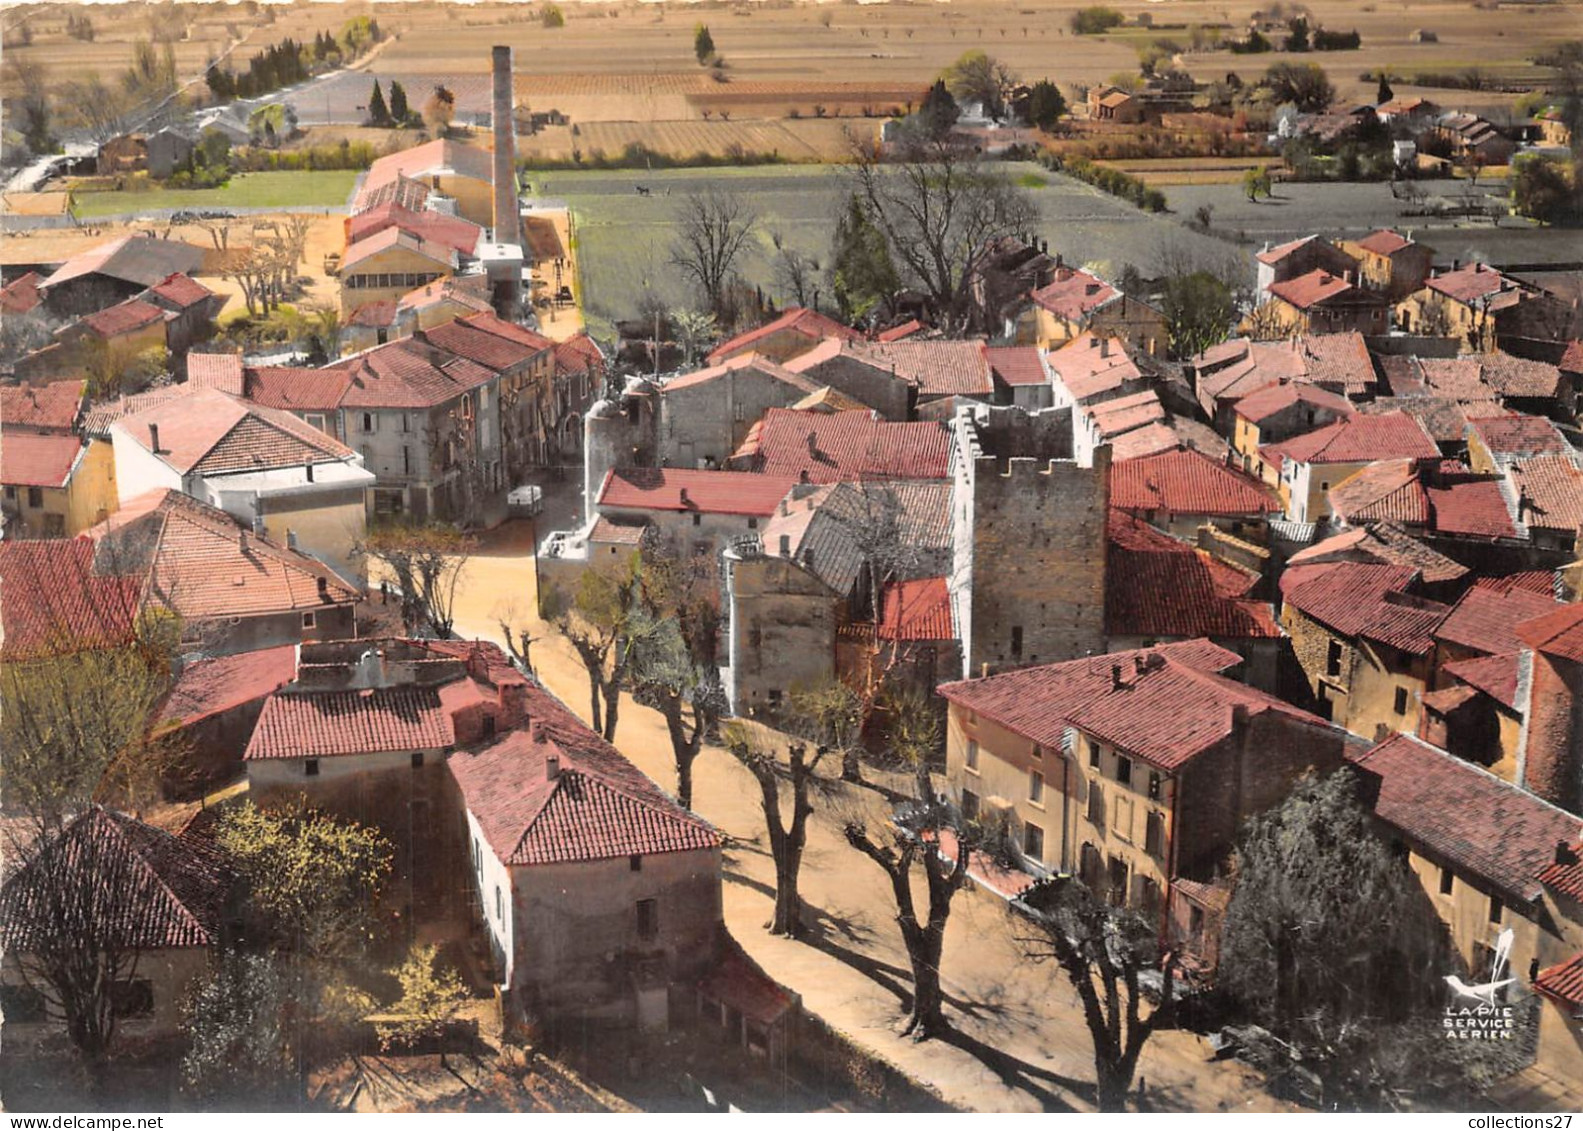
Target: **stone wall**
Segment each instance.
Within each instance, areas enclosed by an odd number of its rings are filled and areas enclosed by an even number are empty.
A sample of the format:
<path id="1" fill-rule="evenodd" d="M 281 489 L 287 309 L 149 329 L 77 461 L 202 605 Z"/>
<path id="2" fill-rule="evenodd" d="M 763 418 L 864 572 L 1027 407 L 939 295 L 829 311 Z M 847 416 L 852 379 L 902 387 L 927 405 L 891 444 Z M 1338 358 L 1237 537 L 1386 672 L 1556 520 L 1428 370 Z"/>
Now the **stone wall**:
<path id="1" fill-rule="evenodd" d="M 1583 665 L 1535 651 L 1532 662 L 1532 680 L 1523 764 L 1523 784 L 1543 799 L 1574 812 L 1583 811 L 1583 735 Z"/>

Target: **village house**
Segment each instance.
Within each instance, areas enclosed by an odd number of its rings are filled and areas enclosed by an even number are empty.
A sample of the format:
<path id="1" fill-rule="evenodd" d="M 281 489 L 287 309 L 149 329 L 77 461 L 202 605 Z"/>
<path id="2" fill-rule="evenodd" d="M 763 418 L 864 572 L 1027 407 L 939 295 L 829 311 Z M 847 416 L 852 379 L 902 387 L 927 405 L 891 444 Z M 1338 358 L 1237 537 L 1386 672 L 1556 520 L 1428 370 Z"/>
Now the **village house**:
<path id="1" fill-rule="evenodd" d="M 1514 464 L 1535 456 L 1574 456 L 1578 454 L 1554 423 L 1546 418 L 1514 414 L 1476 418 L 1468 422 L 1465 437 L 1468 455 L 1467 464 L 1472 471 L 1483 474 L 1502 474 Z"/>
<path id="2" fill-rule="evenodd" d="M 1362 286 L 1382 294 L 1388 302 L 1395 303 L 1422 288 L 1430 273 L 1434 251 L 1391 229 L 1380 229 L 1359 240 L 1340 240 L 1336 247 L 1358 263 L 1358 279 Z"/>
<path id="3" fill-rule="evenodd" d="M 1299 523 L 1315 522 L 1330 515 L 1329 490 L 1371 463 L 1384 460 L 1438 461 L 1440 450 L 1416 419 L 1405 414 L 1354 415 L 1261 449 L 1258 457 L 1266 467 L 1280 469 L 1276 484 L 1288 518 Z"/>
<path id="4" fill-rule="evenodd" d="M 494 224 L 494 190 L 492 152 L 443 137 L 375 160 L 365 175 L 351 210 L 354 218 L 393 200 L 410 208 L 435 208 L 442 196 L 460 217 L 484 229 Z"/>
<path id="5" fill-rule="evenodd" d="M 1151 388 L 1141 392 L 1113 399 L 1098 401 L 1079 407 L 1074 414 L 1075 440 L 1075 457 L 1081 466 L 1093 466 L 1094 454 L 1100 447 L 1110 447 L 1112 460 L 1119 461 L 1138 458 L 1177 448 L 1182 440 L 1167 422 L 1168 414 L 1157 393 Z"/>
<path id="6" fill-rule="evenodd" d="M 165 311 L 165 347 L 178 364 L 186 357 L 193 346 L 208 340 L 214 329 L 214 322 L 225 305 L 226 299 L 184 274 L 175 273 L 149 288 L 140 298 Z"/>
<path id="7" fill-rule="evenodd" d="M 725 552 L 725 606 L 730 632 L 725 694 L 735 714 L 775 714 L 787 706 L 793 693 L 834 677 L 841 661 L 841 639 L 873 635 L 875 622 L 884 623 L 884 597 L 876 610 L 875 585 L 942 577 L 950 570 L 952 549 L 951 488 L 946 483 L 885 480 L 794 486 L 753 536 L 738 540 Z"/>
<path id="8" fill-rule="evenodd" d="M 1203 639 L 1044 665 L 941 686 L 948 705 L 946 781 L 965 814 L 1005 831 L 1007 845 L 1033 874 L 1072 873 L 1109 902 L 1157 916 L 1163 946 L 1168 918 L 1193 921 L 1196 933 L 1219 934 L 1209 912 L 1178 887 L 1179 881 L 1213 882 L 1246 818 L 1280 802 L 1303 773 L 1332 771 L 1342 765 L 1348 736 L 1318 718 L 1224 676 L 1240 662 L 1238 655 Z"/>
<path id="9" fill-rule="evenodd" d="M 1304 678 L 1313 712 L 1373 741 L 1381 733 L 1416 731 L 1421 697 L 1431 684 L 1436 629 L 1451 610 L 1445 605 L 1418 595 L 1420 571 L 1410 565 L 1376 564 L 1344 560 L 1288 566 L 1279 582 L 1283 600 L 1281 618 Z"/>
<path id="10" fill-rule="evenodd" d="M 1006 236 L 988 244 L 972 268 L 971 285 L 975 308 L 982 323 L 980 328 L 997 341 L 1015 341 L 1018 311 L 1025 305 L 1028 294 L 1053 282 L 1059 260 L 1048 255 L 1048 241 Z"/>
<path id="11" fill-rule="evenodd" d="M 1131 92 L 1109 84 L 1098 84 L 1088 89 L 1087 101 L 1090 119 L 1121 124 L 1133 124 L 1143 121 L 1143 104 Z"/>
<path id="12" fill-rule="evenodd" d="M 1262 579 L 1261 572 L 1218 559 L 1207 550 L 1159 531 L 1145 522 L 1113 508 L 1110 516 L 1106 568 L 1106 647 L 1116 652 L 1205 637 L 1243 657 L 1244 682 L 1275 695 L 1277 690 L 1282 633 L 1267 602 L 1252 596 Z"/>
<path id="13" fill-rule="evenodd" d="M 113 465 L 106 451 L 94 449 L 76 434 L 26 431 L 0 428 L 0 484 L 4 495 L 0 510 L 5 538 L 53 538 L 74 536 L 116 509 L 117 503 Z"/>
<path id="14" fill-rule="evenodd" d="M 816 391 L 824 384 L 752 352 L 738 355 L 718 364 L 670 379 L 660 386 L 658 428 L 658 443 L 662 461 L 684 468 L 720 468 L 745 440 L 750 429 L 771 408 L 789 408 Z"/>
<path id="15" fill-rule="evenodd" d="M 965 675 L 1075 657 L 1105 650 L 1105 561 L 1111 449 L 1102 445 L 1093 452 L 1092 467 L 1074 459 L 1070 408 L 1029 413 L 1010 407 L 963 406 L 952 425 L 955 450 L 952 507 L 955 543 L 950 581 L 954 620 L 961 634 Z"/>
<path id="16" fill-rule="evenodd" d="M 1124 339 L 1096 333 L 1078 336 L 1044 355 L 1051 374 L 1051 404 L 1058 408 L 1073 405 L 1087 406 L 1097 402 L 1131 396 L 1151 389 L 1164 378 L 1161 367 L 1140 348 L 1130 346 Z"/>
<path id="17" fill-rule="evenodd" d="M 1267 542 L 1269 518 L 1282 510 L 1273 491 L 1253 479 L 1192 449 L 1178 448 L 1111 464 L 1109 505 L 1148 522 L 1167 533 L 1186 540 L 1198 539 L 1201 528 L 1211 525 L 1234 538 L 1258 548 Z"/>
<path id="18" fill-rule="evenodd" d="M 361 575 L 351 552 L 365 530 L 365 493 L 375 482 L 361 455 L 289 413 L 248 403 L 213 389 L 198 389 L 120 419 L 110 427 L 117 493 L 122 503 L 160 488 L 179 491 L 223 511 L 280 543 L 299 547 L 348 577 Z"/>
<path id="19" fill-rule="evenodd" d="M 339 269 L 343 312 L 354 312 L 364 305 L 397 301 L 409 292 L 450 276 L 482 276 L 478 260 L 485 229 L 464 218 L 429 210 L 417 211 L 389 202 L 346 218 L 346 243 Z"/>
<path id="20" fill-rule="evenodd" d="M 1454 337 L 1464 350 L 1476 353 L 1495 351 L 1504 337 L 1556 340 L 1563 335 L 1571 320 L 1571 311 L 1558 300 L 1486 264 L 1475 262 L 1444 272 L 1432 272 L 1421 289 L 1401 300 L 1395 310 L 1397 325 L 1403 332 Z"/>
<path id="21" fill-rule="evenodd" d="M 1162 355 L 1168 345 L 1164 318 L 1159 310 L 1089 272 L 1058 265 L 1052 282 L 1029 293 L 1027 306 L 1018 314 L 1014 344 L 1034 345 L 1051 351 L 1083 334 L 1120 338 L 1149 354 Z"/>
<path id="22" fill-rule="evenodd" d="M 1263 448 L 1354 416 L 1354 409 L 1346 399 L 1317 387 L 1301 383 L 1271 385 L 1236 401 L 1232 411 L 1235 421 L 1231 446 L 1239 456 L 1243 470 L 1273 486 L 1279 483 L 1280 467 L 1266 465 L 1262 454 Z"/>
<path id="23" fill-rule="evenodd" d="M 1283 336 L 1294 334 L 1325 334 L 1349 331 L 1378 335 L 1388 331 L 1389 306 L 1383 297 L 1355 284 L 1355 269 L 1341 276 L 1324 269 L 1316 270 L 1287 280 L 1271 283 L 1266 292 L 1268 297 L 1264 307 Z"/>
<path id="24" fill-rule="evenodd" d="M 1044 352 L 1033 346 L 986 346 L 985 357 L 989 363 L 994 383 L 994 404 L 1008 404 L 1031 412 L 1050 407 L 1053 403 L 1052 372 L 1045 358 Z"/>
<path id="25" fill-rule="evenodd" d="M 1352 256 L 1319 235 L 1311 235 L 1273 247 L 1266 247 L 1255 255 L 1257 267 L 1256 289 L 1259 300 L 1268 297 L 1272 285 L 1291 281 L 1318 271 L 1342 278 L 1358 270 L 1358 263 Z"/>
<path id="26" fill-rule="evenodd" d="M 230 654 L 355 634 L 354 607 L 361 593 L 330 568 L 289 544 L 260 534 L 227 513 L 173 489 L 159 488 L 128 498 L 114 515 L 83 533 L 82 538 L 93 547 L 94 570 L 102 574 L 139 578 L 142 606 L 175 614 L 181 620 L 183 653 L 209 655 Z"/>
<path id="27" fill-rule="evenodd" d="M 130 574 L 96 570 L 93 543 L 83 538 L 35 540 L 0 539 L 0 576 L 4 576 L 5 600 L 0 603 L 0 659 L 9 664 L 43 661 L 80 651 L 116 647 L 133 641 L 143 597 L 142 580 Z"/>
<path id="28" fill-rule="evenodd" d="M 166 797 L 178 801 L 199 799 L 246 776 L 242 756 L 268 696 L 296 678 L 297 646 L 293 643 L 223 655 L 206 656 L 184 662 L 163 704 L 158 708 L 162 740 L 178 753 L 162 766 L 162 787 Z"/>
<path id="29" fill-rule="evenodd" d="M 871 352 L 871 343 L 839 337 L 829 337 L 786 363 L 787 370 L 815 388 L 827 387 L 877 412 L 888 421 L 903 422 L 913 418 L 918 391 L 914 382 L 897 370 L 893 362 L 882 355 Z"/>
<path id="30" fill-rule="evenodd" d="M 1355 402 L 1371 400 L 1379 390 L 1379 379 L 1362 333 L 1303 334 L 1282 342 L 1257 342 L 1233 338 L 1191 359 L 1183 368 L 1199 405 L 1218 429 L 1230 436 L 1234 429 L 1233 407 L 1239 400 L 1272 384 L 1307 383 Z"/>
<path id="31" fill-rule="evenodd" d="M 1449 931 L 1451 943 L 1472 984 L 1488 981 L 1502 931 L 1512 930 L 1505 975 L 1516 981 L 1496 1000 L 1513 1005 L 1537 991 L 1541 994 L 1536 1067 L 1558 1079 L 1576 1079 L 1583 1063 L 1573 1005 L 1567 995 L 1578 991 L 1556 968 L 1578 963 L 1583 941 L 1583 874 L 1577 854 L 1583 820 L 1410 735 L 1397 735 L 1352 758 L 1363 779 L 1362 792 L 1384 837 L 1401 849 L 1433 910 Z"/>
<path id="32" fill-rule="evenodd" d="M 1521 785 L 1572 812 L 1583 812 L 1583 786 L 1579 786 L 1583 768 L 1583 606 L 1576 602 L 1551 610 L 1519 625 L 1518 634 L 1526 653 L 1532 656 L 1528 682 Z"/>
<path id="33" fill-rule="evenodd" d="M 951 433 L 941 421 L 887 422 L 873 411 L 860 410 L 826 413 L 771 409 L 752 429 L 729 463 L 731 467 L 773 475 L 792 476 L 815 484 L 865 479 L 945 479 L 951 476 Z"/>
<path id="34" fill-rule="evenodd" d="M 86 387 L 84 381 L 67 379 L 34 385 L 27 383 L 0 385 L 0 425 L 7 434 L 28 432 L 41 434 L 66 435 L 76 432 L 84 411 Z"/>
<path id="35" fill-rule="evenodd" d="M 594 506 L 597 514 L 620 525 L 642 524 L 651 528 L 658 544 L 680 558 L 713 557 L 737 540 L 755 537 L 797 481 L 789 477 L 736 472 L 665 468 L 622 468 L 608 472 Z"/>
<path id="36" fill-rule="evenodd" d="M 1427 132 L 1434 142 L 1449 149 L 1453 161 L 1476 163 L 1480 165 L 1503 165 L 1509 161 L 1516 147 L 1512 141 L 1488 120 L 1469 112 L 1450 112 L 1440 116 Z M 1433 143 L 1421 141 L 1420 148 L 1429 149 L 1434 147 Z"/>
<path id="37" fill-rule="evenodd" d="M 1439 552 L 1407 531 L 1402 525 L 1390 520 L 1376 520 L 1336 533 L 1291 555 L 1285 563 L 1287 567 L 1346 562 L 1403 567 L 1417 570 L 1417 589 L 1425 597 L 1448 604 L 1453 603 L 1466 589 L 1473 575 L 1470 569 Z"/>
<path id="38" fill-rule="evenodd" d="M 125 955 L 124 978 L 109 988 L 116 1035 L 122 1040 L 158 1040 L 181 1036 L 189 1026 L 188 1001 L 226 941 L 226 908 L 232 880 L 218 849 L 193 839 L 180 838 L 126 814 L 95 805 L 69 820 L 47 849 L 36 845 L 20 855 L 0 892 L 0 942 L 5 952 L 0 967 L 0 1007 L 5 1014 L 8 1045 L 37 1048 L 65 1037 L 65 1022 L 46 996 L 52 992 L 38 972 L 50 959 L 45 952 L 66 921 L 95 931 L 109 949 Z"/>
<path id="39" fill-rule="evenodd" d="M 368 303 L 353 311 L 341 332 L 341 354 L 357 353 L 457 319 L 480 313 L 492 313 L 487 276 L 479 274 L 457 277 L 445 277 L 407 292 L 397 299 Z"/>
<path id="40" fill-rule="evenodd" d="M 829 342 L 788 363 L 788 368 L 823 385 L 827 385 L 881 411 L 890 420 L 908 420 L 913 414 L 940 419 L 950 417 L 955 398 L 990 401 L 996 392 L 993 374 L 981 339 L 959 340 L 913 338 L 889 342 L 843 342 L 831 350 Z"/>
<path id="41" fill-rule="evenodd" d="M 71 257 L 37 286 L 45 307 L 54 317 L 73 318 L 91 314 L 136 296 L 176 274 L 193 275 L 199 271 L 205 258 L 200 248 L 175 240 L 164 240 L 146 236 L 125 236 Z"/>
<path id="42" fill-rule="evenodd" d="M 707 356 L 708 365 L 714 366 L 746 353 L 753 353 L 782 365 L 832 337 L 852 341 L 862 339 L 861 333 L 813 310 L 792 306 L 770 322 L 740 334 L 719 344 Z"/>

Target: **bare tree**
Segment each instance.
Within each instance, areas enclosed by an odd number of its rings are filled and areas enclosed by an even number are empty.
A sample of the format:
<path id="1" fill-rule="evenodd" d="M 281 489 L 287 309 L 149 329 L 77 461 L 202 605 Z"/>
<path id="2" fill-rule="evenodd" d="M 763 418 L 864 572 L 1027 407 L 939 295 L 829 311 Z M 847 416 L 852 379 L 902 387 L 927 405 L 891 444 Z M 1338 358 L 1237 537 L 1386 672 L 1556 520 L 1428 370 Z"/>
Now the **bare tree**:
<path id="1" fill-rule="evenodd" d="M 723 730 L 727 750 L 752 773 L 759 786 L 772 858 L 776 869 L 775 906 L 768 930 L 773 934 L 796 938 L 803 934 L 802 903 L 798 886 L 808 818 L 813 812 L 811 795 L 818 781 L 816 770 L 829 748 L 819 746 L 810 760 L 806 743 L 794 742 L 789 745 L 786 767 L 781 766 L 771 746 L 761 740 L 760 734 L 741 723 L 733 723 Z M 781 782 L 791 785 L 791 809 L 789 822 L 782 811 Z"/>
<path id="2" fill-rule="evenodd" d="M 972 280 L 992 242 L 1003 237 L 1026 235 L 1037 221 L 1037 212 L 1026 194 L 1004 174 L 969 150 L 943 137 L 913 136 L 902 140 L 895 163 L 883 163 L 868 144 L 849 134 L 852 158 L 847 170 L 850 183 L 870 222 L 884 234 L 891 256 L 906 281 L 926 293 L 938 319 L 956 329 L 972 320 Z"/>
<path id="3" fill-rule="evenodd" d="M 530 675 L 535 674 L 531 659 L 531 646 L 541 641 L 543 636 L 529 636 L 529 630 L 523 623 L 528 617 L 515 599 L 498 601 L 492 614 L 500 630 L 508 652 L 514 661 Z"/>
<path id="4" fill-rule="evenodd" d="M 1144 1017 L 1142 974 L 1159 969 L 1159 942 L 1156 924 L 1136 911 L 1111 908 L 1073 877 L 1052 877 L 1027 890 L 1012 907 L 1028 926 L 1019 936 L 1023 955 L 1033 961 L 1056 961 L 1078 994 L 1092 1039 L 1096 1069 L 1098 1105 L 1102 1112 L 1126 1111 L 1126 1098 L 1143 1046 L 1152 1033 L 1168 1024 L 1174 1011 L 1175 956 L 1166 957 L 1159 1003 Z"/>
<path id="5" fill-rule="evenodd" d="M 620 700 L 632 659 L 631 640 L 641 613 L 636 592 L 641 578 L 641 557 L 636 553 L 620 563 L 583 570 L 569 602 L 559 590 L 549 589 L 544 593 L 541 615 L 556 626 L 572 645 L 584 665 L 590 680 L 590 726 L 608 740 L 614 739 Z"/>
<path id="6" fill-rule="evenodd" d="M 68 121 L 84 130 L 98 146 L 125 132 L 127 117 L 131 108 L 125 91 L 103 81 L 98 72 L 89 72 L 83 79 L 69 81 L 60 88 L 59 98 L 61 103 L 70 108 Z"/>
<path id="7" fill-rule="evenodd" d="M 776 252 L 774 265 L 776 286 L 788 302 L 805 308 L 814 305 L 821 268 L 819 261 L 787 245 L 782 234 L 778 231 L 771 234 L 771 240 Z"/>
<path id="8" fill-rule="evenodd" d="M 737 262 L 747 248 L 757 225 L 757 216 L 740 195 L 717 188 L 689 194 L 679 205 L 675 219 L 676 232 L 669 261 L 696 285 L 712 311 L 720 312 L 727 283 Z"/>
<path id="9" fill-rule="evenodd" d="M 450 637 L 454 624 L 455 602 L 463 570 L 477 543 L 455 527 L 444 523 L 394 522 L 375 527 L 354 549 L 354 554 L 382 564 L 394 578 L 402 593 L 403 617 L 409 631 L 425 626 L 437 639 Z"/>
<path id="10" fill-rule="evenodd" d="M 850 819 L 843 830 L 848 843 L 879 866 L 890 881 L 897 910 L 897 919 L 912 969 L 914 988 L 908 1020 L 903 1032 L 921 1040 L 942 1035 L 949 1027 L 944 1017 L 940 970 L 945 930 L 954 896 L 968 882 L 968 864 L 975 834 L 957 809 L 934 789 L 926 765 L 916 767 L 916 797 L 898 806 L 881 832 L 871 833 L 864 819 Z M 914 874 L 921 869 L 926 886 L 928 903 L 921 914 L 913 895 Z"/>

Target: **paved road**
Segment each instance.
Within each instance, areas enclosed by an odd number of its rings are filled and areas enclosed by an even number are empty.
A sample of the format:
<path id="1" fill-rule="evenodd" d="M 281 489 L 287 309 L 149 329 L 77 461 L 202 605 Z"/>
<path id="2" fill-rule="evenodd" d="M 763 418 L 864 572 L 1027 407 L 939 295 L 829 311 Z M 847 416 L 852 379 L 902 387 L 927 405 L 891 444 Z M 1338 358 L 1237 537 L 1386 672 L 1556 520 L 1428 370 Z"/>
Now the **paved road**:
<path id="1" fill-rule="evenodd" d="M 814 931 L 808 943 L 772 938 L 763 929 L 771 914 L 774 878 L 754 782 L 722 749 L 705 749 L 697 764 L 695 809 L 726 834 L 724 908 L 728 926 L 752 956 L 797 993 L 812 1012 L 916 1077 L 931 1082 L 951 1103 L 985 1112 L 1086 1109 L 1085 1092 L 1093 1076 L 1091 1044 L 1074 994 L 1055 971 L 1020 960 L 1013 923 L 999 898 L 974 888 L 957 896 L 948 930 L 943 976 L 956 1038 L 919 1044 L 896 1035 L 901 1000 L 911 982 L 883 873 L 846 846 L 839 829 L 843 813 L 878 810 L 873 792 L 840 786 L 812 821 L 802 883 Z M 1271 1110 L 1279 1107 L 1241 1065 L 1209 1062 L 1205 1043 L 1188 1033 L 1159 1034 L 1147 1047 L 1140 1070 L 1157 1107 L 1166 1110 Z M 513 601 L 521 613 L 534 608 L 533 529 L 528 522 L 512 522 L 493 532 L 466 568 L 456 607 L 459 633 L 498 640 L 497 607 Z M 666 789 L 675 786 L 670 746 L 659 715 L 628 700 L 622 704 L 616 741 L 622 752 Z M 532 621 L 533 661 L 543 682 L 585 720 L 588 715 L 587 676 L 570 648 L 549 626 Z M 550 503 L 551 511 L 564 516 L 575 506 L 574 487 L 561 487 Z"/>

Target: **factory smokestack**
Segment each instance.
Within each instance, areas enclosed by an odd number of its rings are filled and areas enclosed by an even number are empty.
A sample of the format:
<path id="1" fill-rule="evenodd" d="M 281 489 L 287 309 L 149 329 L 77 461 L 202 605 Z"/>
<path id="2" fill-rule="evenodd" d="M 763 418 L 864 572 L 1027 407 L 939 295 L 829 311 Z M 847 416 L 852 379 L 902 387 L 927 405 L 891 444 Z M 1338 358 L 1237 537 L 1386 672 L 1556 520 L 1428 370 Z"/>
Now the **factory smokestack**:
<path id="1" fill-rule="evenodd" d="M 498 44 L 492 48 L 493 100 L 492 120 L 494 136 L 494 182 L 493 219 L 496 243 L 519 244 L 519 207 L 516 189 L 513 72 L 512 47 Z"/>

